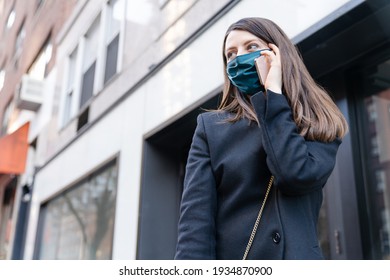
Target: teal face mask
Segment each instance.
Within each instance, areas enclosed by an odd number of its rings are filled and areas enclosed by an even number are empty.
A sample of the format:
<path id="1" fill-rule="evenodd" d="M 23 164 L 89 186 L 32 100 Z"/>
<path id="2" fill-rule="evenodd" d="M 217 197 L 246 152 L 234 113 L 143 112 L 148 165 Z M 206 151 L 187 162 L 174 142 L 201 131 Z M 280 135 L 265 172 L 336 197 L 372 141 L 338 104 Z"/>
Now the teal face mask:
<path id="1" fill-rule="evenodd" d="M 264 87 L 260 83 L 258 75 L 255 64 L 255 59 L 261 55 L 261 50 L 258 51 L 238 56 L 228 63 L 226 71 L 229 79 L 233 85 L 237 87 L 239 91 L 245 94 L 251 95 L 258 92 L 262 90 L 264 91 Z"/>

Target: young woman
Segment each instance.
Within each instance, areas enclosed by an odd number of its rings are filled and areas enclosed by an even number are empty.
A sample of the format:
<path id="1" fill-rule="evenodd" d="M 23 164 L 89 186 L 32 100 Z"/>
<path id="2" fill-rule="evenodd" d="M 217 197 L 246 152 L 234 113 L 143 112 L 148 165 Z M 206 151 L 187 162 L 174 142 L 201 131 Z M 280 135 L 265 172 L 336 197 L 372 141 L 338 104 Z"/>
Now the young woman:
<path id="1" fill-rule="evenodd" d="M 176 259 L 323 259 L 322 253 L 318 242 L 316 225 L 322 201 L 322 189 L 334 167 L 337 150 L 347 130 L 347 124 L 342 114 L 327 93 L 313 81 L 295 47 L 282 30 L 272 21 L 262 18 L 244 18 L 228 27 L 223 43 L 223 60 L 226 71 L 222 101 L 218 110 L 199 115 L 187 164 L 181 208 Z"/>

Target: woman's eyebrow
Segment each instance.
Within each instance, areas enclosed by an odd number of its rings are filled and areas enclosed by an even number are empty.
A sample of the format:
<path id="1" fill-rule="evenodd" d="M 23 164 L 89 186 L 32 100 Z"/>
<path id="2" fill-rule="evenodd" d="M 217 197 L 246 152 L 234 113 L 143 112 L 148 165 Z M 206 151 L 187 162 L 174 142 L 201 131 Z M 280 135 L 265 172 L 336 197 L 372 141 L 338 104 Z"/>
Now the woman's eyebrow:
<path id="1" fill-rule="evenodd" d="M 252 39 L 249 39 L 245 41 L 244 41 L 243 45 L 246 45 L 253 42 L 260 43 L 261 43 L 260 39 L 254 38 L 250 38 Z M 236 49 L 236 47 L 234 46 L 229 46 L 229 47 L 225 49 L 225 54 L 232 49 Z"/>
<path id="2" fill-rule="evenodd" d="M 246 45 L 253 42 L 260 43 L 260 40 L 258 39 L 253 39 L 255 38 L 251 39 L 250 39 L 244 42 L 244 45 Z"/>
<path id="3" fill-rule="evenodd" d="M 260 39 L 252 38 L 253 39 L 249 39 L 243 42 L 243 45 L 246 45 L 253 42 L 259 43 L 261 42 Z M 230 47 L 225 49 L 228 50 L 232 48 L 236 48 L 233 46 L 228 46 Z"/>
<path id="4" fill-rule="evenodd" d="M 225 56 L 227 52 L 233 49 L 235 49 L 235 47 L 233 46 L 230 47 L 225 49 L 224 54 L 225 52 Z"/>

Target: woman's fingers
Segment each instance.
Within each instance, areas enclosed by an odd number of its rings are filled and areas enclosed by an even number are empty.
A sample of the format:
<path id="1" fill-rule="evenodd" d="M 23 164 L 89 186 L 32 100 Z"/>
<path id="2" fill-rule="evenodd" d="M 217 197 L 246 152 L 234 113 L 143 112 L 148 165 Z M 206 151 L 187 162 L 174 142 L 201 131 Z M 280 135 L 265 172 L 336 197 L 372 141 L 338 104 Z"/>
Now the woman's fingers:
<path id="1" fill-rule="evenodd" d="M 281 65 L 280 58 L 280 53 L 279 49 L 276 45 L 272 44 L 269 44 L 269 46 L 271 50 L 265 50 L 261 51 L 261 55 L 264 55 L 271 66 L 276 65 L 274 66 L 279 66 Z"/>
<path id="2" fill-rule="evenodd" d="M 275 45 L 271 43 L 270 42 L 269 46 L 273 51 L 277 57 L 278 56 L 280 55 L 279 48 Z"/>
<path id="3" fill-rule="evenodd" d="M 282 83 L 282 74 L 280 54 L 279 48 L 277 46 L 273 44 L 269 44 L 269 46 L 271 50 L 265 50 L 260 53 L 264 57 L 266 61 L 269 66 L 269 70 L 265 83 L 265 88 L 273 91 L 277 93 L 281 93 Z"/>

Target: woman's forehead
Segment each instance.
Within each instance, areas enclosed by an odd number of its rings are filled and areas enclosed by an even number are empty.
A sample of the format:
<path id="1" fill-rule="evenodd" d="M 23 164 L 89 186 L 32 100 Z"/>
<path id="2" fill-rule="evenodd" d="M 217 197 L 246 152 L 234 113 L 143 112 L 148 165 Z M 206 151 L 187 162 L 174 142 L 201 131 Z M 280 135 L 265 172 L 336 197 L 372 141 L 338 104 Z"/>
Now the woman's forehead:
<path id="1" fill-rule="evenodd" d="M 259 41 L 260 42 L 265 43 L 265 42 L 253 34 L 247 31 L 241 30 L 233 30 L 227 35 L 225 43 L 225 49 L 227 49 L 231 47 L 233 47 L 241 43 L 247 42 L 253 40 Z"/>

